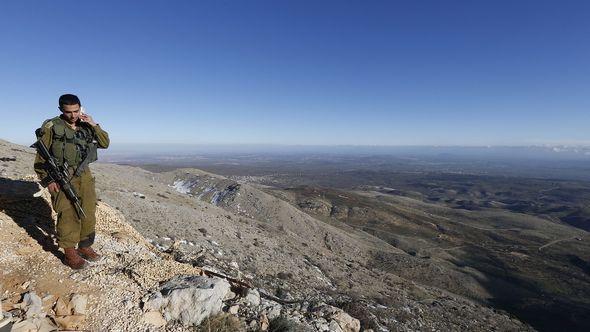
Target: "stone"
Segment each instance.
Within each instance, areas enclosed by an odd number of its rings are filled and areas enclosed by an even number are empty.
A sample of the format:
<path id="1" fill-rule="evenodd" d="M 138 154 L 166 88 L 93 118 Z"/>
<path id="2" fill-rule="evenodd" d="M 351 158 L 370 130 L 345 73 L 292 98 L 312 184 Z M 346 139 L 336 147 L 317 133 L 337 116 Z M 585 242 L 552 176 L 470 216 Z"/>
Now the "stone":
<path id="1" fill-rule="evenodd" d="M 237 315 L 239 310 L 239 305 L 234 305 L 230 307 L 229 307 L 228 311 L 230 314 Z"/>
<path id="2" fill-rule="evenodd" d="M 360 321 L 352 317 L 345 312 L 341 309 L 325 304 L 323 304 L 313 309 L 313 315 L 321 317 L 328 321 L 331 328 L 335 328 L 334 322 L 338 325 L 342 332 L 360 332 Z"/>
<path id="3" fill-rule="evenodd" d="M 69 302 L 64 299 L 63 297 L 59 297 L 56 302 L 53 309 L 56 315 L 59 316 L 63 316 L 70 315 L 71 313 L 68 307 Z"/>
<path id="4" fill-rule="evenodd" d="M 356 332 L 360 331 L 360 321 L 352 317 L 341 309 L 331 317 L 332 321 L 336 321 L 341 328 L 343 332 Z"/>
<path id="5" fill-rule="evenodd" d="M 72 294 L 69 301 L 63 297 L 58 298 L 54 307 L 54 311 L 58 316 L 77 315 L 86 315 L 86 308 L 88 300 L 87 296 L 82 294 Z"/>
<path id="6" fill-rule="evenodd" d="M 330 332 L 344 332 L 340 326 L 336 321 L 333 320 L 328 323 L 328 328 Z"/>
<path id="7" fill-rule="evenodd" d="M 260 296 L 259 292 L 255 289 L 249 289 L 248 293 L 245 298 L 246 303 L 251 306 L 259 306 L 260 304 Z"/>
<path id="8" fill-rule="evenodd" d="M 161 313 L 157 311 L 149 311 L 151 312 L 146 312 L 143 314 L 143 318 L 142 318 L 144 322 L 155 326 L 157 327 L 161 327 L 165 325 L 166 325 L 166 321 L 163 317 Z"/>
<path id="9" fill-rule="evenodd" d="M 226 300 L 230 300 L 235 298 L 236 296 L 235 292 L 229 291 L 226 295 L 223 300 L 225 301 Z"/>
<path id="10" fill-rule="evenodd" d="M 248 327 L 252 330 L 256 330 L 258 327 L 258 322 L 257 320 L 253 320 L 248 323 Z"/>
<path id="11" fill-rule="evenodd" d="M 64 316 L 58 316 L 54 317 L 55 322 L 57 323 L 60 329 L 67 330 L 78 330 L 83 328 L 84 326 L 85 319 L 86 315 L 68 315 Z"/>
<path id="12" fill-rule="evenodd" d="M 57 327 L 50 318 L 46 317 L 45 318 L 41 320 L 38 324 L 38 328 L 37 332 L 50 332 L 55 331 L 58 329 L 58 325 Z"/>
<path id="13" fill-rule="evenodd" d="M 143 199 L 147 198 L 146 197 L 144 194 L 137 192 L 133 192 L 133 196 L 136 197 Z"/>
<path id="14" fill-rule="evenodd" d="M 86 295 L 78 294 L 74 294 L 71 299 L 70 302 L 70 306 L 73 314 L 78 315 L 85 315 L 86 313 L 86 308 L 88 300 Z"/>
<path id="15" fill-rule="evenodd" d="M 201 276 L 176 276 L 163 284 L 160 290 L 148 296 L 144 303 L 144 311 L 160 311 L 167 322 L 176 321 L 186 326 L 197 326 L 206 318 L 221 312 L 223 301 L 230 289 L 230 285 L 226 280 L 218 278 L 212 278 Z"/>
<path id="16" fill-rule="evenodd" d="M 266 314 L 269 320 L 272 320 L 280 316 L 282 307 L 280 304 L 273 301 L 270 301 L 264 300 L 263 304 L 266 311 Z"/>
<path id="17" fill-rule="evenodd" d="M 24 332 L 37 331 L 38 329 L 37 325 L 32 322 L 33 321 L 27 320 L 23 320 L 12 325 L 12 329 L 9 331 L 14 332 Z"/>
<path id="18" fill-rule="evenodd" d="M 267 331 L 270 325 L 269 320 L 264 312 L 260 314 L 260 331 Z"/>
<path id="19" fill-rule="evenodd" d="M 42 302 L 41 297 L 37 296 L 35 292 L 29 292 L 24 295 L 23 300 L 24 309 L 26 310 L 26 318 L 32 318 L 45 317 L 45 314 L 42 309 Z"/>

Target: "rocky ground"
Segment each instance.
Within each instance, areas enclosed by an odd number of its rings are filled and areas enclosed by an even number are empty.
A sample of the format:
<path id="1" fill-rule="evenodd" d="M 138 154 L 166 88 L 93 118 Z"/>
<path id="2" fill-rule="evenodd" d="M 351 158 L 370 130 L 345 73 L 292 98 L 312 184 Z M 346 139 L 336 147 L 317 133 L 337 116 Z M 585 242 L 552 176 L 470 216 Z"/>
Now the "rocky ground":
<path id="1" fill-rule="evenodd" d="M 82 271 L 74 272 L 61 263 L 62 253 L 56 248 L 53 230 L 54 220 L 45 191 L 38 197 L 32 196 L 39 191 L 32 168 L 33 153 L 31 149 L 0 140 L 0 238 L 1 300 L 6 322 L 14 331 L 67 329 L 106 330 L 190 330 L 195 326 L 213 329 L 261 331 L 357 331 L 361 330 L 390 331 L 432 330 L 446 331 L 531 330 L 529 326 L 506 314 L 441 288 L 425 285 L 373 267 L 368 262 L 378 253 L 417 264 L 419 259 L 363 232 L 331 225 L 318 220 L 278 197 L 272 196 L 244 183 L 225 194 L 239 196 L 228 205 L 221 204 L 223 198 L 212 188 L 206 200 L 193 195 L 177 182 L 180 173 L 211 179 L 211 187 L 217 185 L 227 189 L 224 178 L 196 170 L 184 170 L 160 174 L 131 167 L 108 164 L 92 164 L 99 196 L 96 249 L 105 257 Z M 451 273 L 443 267 L 430 266 L 446 278 Z"/>

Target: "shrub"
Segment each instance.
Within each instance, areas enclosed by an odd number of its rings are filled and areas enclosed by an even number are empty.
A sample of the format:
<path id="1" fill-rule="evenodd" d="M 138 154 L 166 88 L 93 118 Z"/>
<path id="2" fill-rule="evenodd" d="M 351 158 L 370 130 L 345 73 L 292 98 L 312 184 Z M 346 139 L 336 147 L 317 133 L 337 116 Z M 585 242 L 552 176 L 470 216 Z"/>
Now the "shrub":
<path id="1" fill-rule="evenodd" d="M 241 332 L 245 331 L 245 328 L 238 318 L 230 314 L 224 313 L 216 315 L 206 318 L 196 329 L 197 332 Z"/>

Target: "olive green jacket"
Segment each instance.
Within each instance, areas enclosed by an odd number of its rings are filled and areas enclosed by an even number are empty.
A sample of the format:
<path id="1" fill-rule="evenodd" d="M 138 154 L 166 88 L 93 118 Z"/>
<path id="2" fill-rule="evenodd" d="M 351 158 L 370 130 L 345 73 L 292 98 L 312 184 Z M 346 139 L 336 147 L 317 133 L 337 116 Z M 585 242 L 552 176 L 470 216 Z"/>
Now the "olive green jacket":
<path id="1" fill-rule="evenodd" d="M 59 117 L 54 118 L 44 122 L 38 133 L 40 139 L 51 152 L 54 141 L 54 131 L 52 128 L 55 121 L 61 121 L 67 129 L 65 130 L 75 131 L 66 124 L 64 120 Z M 98 148 L 107 149 L 110 143 L 108 133 L 101 128 L 98 124 L 93 127 L 86 123 L 82 123 L 78 126 L 86 126 L 91 132 Z M 45 168 L 46 160 L 37 153 L 34 164 L 35 171 L 43 186 L 47 186 L 51 181 Z M 69 165 L 75 167 L 78 165 Z"/>

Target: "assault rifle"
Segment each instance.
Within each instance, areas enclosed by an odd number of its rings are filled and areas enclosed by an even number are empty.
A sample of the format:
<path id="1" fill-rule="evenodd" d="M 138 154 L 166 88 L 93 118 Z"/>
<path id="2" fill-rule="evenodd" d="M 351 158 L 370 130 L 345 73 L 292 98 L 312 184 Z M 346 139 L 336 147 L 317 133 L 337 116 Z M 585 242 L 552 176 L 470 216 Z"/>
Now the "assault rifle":
<path id="1" fill-rule="evenodd" d="M 51 179 L 57 183 L 68 199 L 73 205 L 79 218 L 86 218 L 86 215 L 81 205 L 81 202 L 76 192 L 70 183 L 70 175 L 68 169 L 68 164 L 64 162 L 63 166 L 59 166 L 55 158 L 51 155 L 43 142 L 39 139 L 30 147 L 36 148 L 41 157 L 43 157 L 46 161 L 46 168 Z"/>

